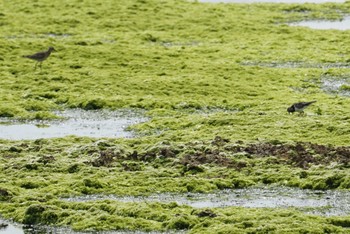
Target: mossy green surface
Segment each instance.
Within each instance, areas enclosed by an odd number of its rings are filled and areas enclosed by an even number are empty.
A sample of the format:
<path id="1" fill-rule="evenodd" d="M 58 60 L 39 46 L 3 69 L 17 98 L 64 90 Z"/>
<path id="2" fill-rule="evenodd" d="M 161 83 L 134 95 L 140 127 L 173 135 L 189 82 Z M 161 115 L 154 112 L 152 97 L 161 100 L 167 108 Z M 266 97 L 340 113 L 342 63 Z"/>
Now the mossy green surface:
<path id="1" fill-rule="evenodd" d="M 146 132 L 157 130 L 166 132 L 163 137 L 185 140 L 196 138 L 211 138 L 219 131 L 233 138 L 246 140 L 261 139 L 298 140 L 337 144 L 349 144 L 349 125 L 347 120 L 349 113 L 349 99 L 325 94 L 319 87 L 318 82 L 323 74 L 348 75 L 348 69 L 274 68 L 241 65 L 248 62 L 260 63 L 279 62 L 332 63 L 337 62 L 348 63 L 349 31 L 319 30 L 288 26 L 288 22 L 311 18 L 338 18 L 350 10 L 350 4 L 206 4 L 182 1 L 120 1 L 99 4 L 93 1 L 63 3 L 59 1 L 53 3 L 42 1 L 17 3 L 4 1 L 1 8 L 1 50 L 0 117 L 48 119 L 53 117 L 48 112 L 54 109 L 78 107 L 88 109 L 137 107 L 149 110 L 154 120 L 139 127 Z M 20 57 L 47 48 L 50 44 L 58 50 L 45 62 L 42 70 L 33 71 L 34 62 Z M 293 103 L 305 100 L 319 100 L 310 110 L 307 118 L 286 115 L 286 108 Z M 218 109 L 223 111 L 206 115 L 188 113 L 183 111 L 206 110 Z M 237 113 L 226 113 L 222 110 L 237 110 Z"/>
<path id="2" fill-rule="evenodd" d="M 42 224 L 70 226 L 78 230 L 142 230 L 147 231 L 188 230 L 193 233 L 208 233 L 214 230 L 221 232 L 232 230 L 236 232 L 295 232 L 336 232 L 345 233 L 349 223 L 347 217 L 324 217 L 307 215 L 296 209 L 241 208 L 237 207 L 215 208 L 210 210 L 215 216 L 203 216 L 199 215 L 204 209 L 193 208 L 189 206 L 174 203 L 148 202 L 125 202 L 107 199 L 98 201 L 78 202 L 61 199 L 73 196 L 104 194 L 144 196 L 162 193 L 204 193 L 225 189 L 243 188 L 256 185 L 273 185 L 325 190 L 330 189 L 348 189 L 350 185 L 349 168 L 348 170 L 350 149 L 346 147 L 337 147 L 302 143 L 290 144 L 279 142 L 249 144 L 217 137 L 211 141 L 195 141 L 184 144 L 164 142 L 157 144 L 137 144 L 140 139 L 128 140 L 108 140 L 68 137 L 63 139 L 10 142 L 1 140 L 1 150 L 0 213 L 5 217 L 27 224 Z"/>
<path id="3" fill-rule="evenodd" d="M 93 230 L 125 229 L 158 230 L 189 229 L 194 233 L 218 232 L 285 233 L 305 232 L 316 233 L 347 233 L 349 225 L 346 218 L 329 218 L 306 215 L 291 209 L 255 209 L 235 208 L 213 209 L 218 216 L 214 218 L 202 218 L 197 216 L 198 209 L 174 204 L 146 203 L 138 204 L 107 201 L 80 203 L 68 203 L 58 199 L 64 196 L 99 193 L 125 195 L 142 195 L 160 192 L 207 192 L 219 189 L 276 183 L 282 185 L 316 189 L 350 189 L 349 169 L 346 158 L 315 153 L 313 160 L 299 165 L 290 151 L 286 160 L 275 155 L 260 155 L 232 151 L 210 143 L 218 135 L 228 140 L 226 146 L 242 140 L 244 145 L 252 142 L 291 145 L 301 142 L 310 142 L 326 146 L 331 150 L 350 143 L 350 98 L 325 93 L 321 88 L 322 76 L 345 77 L 349 75 L 348 68 L 282 67 L 259 66 L 259 64 L 288 63 L 322 64 L 349 63 L 350 31 L 326 30 L 314 30 L 303 27 L 292 27 L 287 23 L 307 19 L 337 19 L 350 12 L 350 2 L 339 4 L 207 4 L 189 1 L 126 0 L 114 1 L 79 0 L 75 1 L 0 1 L 0 116 L 18 119 L 53 119 L 52 110 L 70 108 L 97 109 L 140 108 L 147 110 L 150 121 L 130 127 L 140 133 L 140 137 L 135 139 L 100 140 L 68 137 L 60 139 L 29 141 L 0 141 L 0 214 L 20 222 L 71 226 L 76 229 Z M 43 65 L 42 69 L 33 70 L 35 62 L 21 57 L 45 49 L 53 45 L 57 50 Z M 286 110 L 293 102 L 317 100 L 306 112 L 306 116 L 288 115 Z M 198 154 L 206 156 L 204 163 L 189 160 Z M 308 152 L 316 148 L 306 146 Z"/>

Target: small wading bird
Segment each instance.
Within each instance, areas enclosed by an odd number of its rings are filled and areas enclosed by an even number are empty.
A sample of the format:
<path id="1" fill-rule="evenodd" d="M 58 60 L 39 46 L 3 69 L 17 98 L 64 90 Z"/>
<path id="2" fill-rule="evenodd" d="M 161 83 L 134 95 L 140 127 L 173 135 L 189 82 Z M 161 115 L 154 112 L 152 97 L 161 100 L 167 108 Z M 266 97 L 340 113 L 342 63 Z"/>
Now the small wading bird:
<path id="1" fill-rule="evenodd" d="M 23 57 L 31 59 L 37 61 L 37 63 L 35 64 L 34 71 L 36 68 L 38 63 L 40 63 L 39 65 L 41 69 L 42 62 L 47 59 L 50 55 L 52 51 L 56 51 L 53 47 L 49 47 L 47 51 L 44 51 L 36 53 L 32 55 L 28 55 L 24 56 Z"/>
<path id="2" fill-rule="evenodd" d="M 305 112 L 303 110 L 307 107 L 313 103 L 317 102 L 316 101 L 312 101 L 310 102 L 303 102 L 295 103 L 291 106 L 288 108 L 287 109 L 288 113 L 299 112 L 301 114 Z"/>

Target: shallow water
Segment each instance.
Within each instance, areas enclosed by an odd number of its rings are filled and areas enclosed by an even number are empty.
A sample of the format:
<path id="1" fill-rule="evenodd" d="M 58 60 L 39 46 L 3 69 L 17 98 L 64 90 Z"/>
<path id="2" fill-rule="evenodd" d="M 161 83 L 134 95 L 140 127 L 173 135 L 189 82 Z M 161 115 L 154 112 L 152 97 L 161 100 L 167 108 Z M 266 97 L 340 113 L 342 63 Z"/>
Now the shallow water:
<path id="1" fill-rule="evenodd" d="M 74 202 L 81 202 L 101 200 L 116 200 L 126 202 L 175 202 L 181 205 L 188 205 L 197 208 L 209 208 L 235 206 L 255 208 L 283 208 L 294 207 L 302 209 L 307 208 L 307 213 L 325 216 L 341 216 L 350 214 L 350 191 L 323 191 L 305 190 L 293 188 L 278 187 L 280 188 L 252 188 L 227 190 L 219 191 L 215 193 L 205 194 L 192 193 L 180 194 L 157 194 L 150 196 L 131 196 L 121 197 L 110 195 L 91 195 L 79 197 L 64 198 L 63 200 Z"/>
<path id="2" fill-rule="evenodd" d="M 291 26 L 301 26 L 308 27 L 313 29 L 324 30 L 336 29 L 337 30 L 350 30 L 350 16 L 346 16 L 348 17 L 345 17 L 341 20 L 334 21 L 324 20 L 313 20 L 305 21 L 290 23 Z"/>
<path id="3" fill-rule="evenodd" d="M 265 3 L 322 3 L 331 2 L 342 3 L 346 1 L 344 0 L 199 0 L 199 2 L 216 3 L 258 3 L 256 2 Z"/>
<path id="4" fill-rule="evenodd" d="M 0 138 L 14 140 L 29 140 L 43 138 L 47 138 L 64 137 L 69 135 L 93 137 L 133 137 L 133 133 L 125 130 L 128 126 L 145 121 L 146 119 L 141 112 L 131 111 L 133 110 L 111 111 L 105 110 L 91 111 L 87 111 L 79 109 L 71 109 L 63 111 L 56 112 L 57 115 L 64 118 L 63 120 L 47 121 L 28 121 L 24 122 L 14 121 L 4 118 L 0 118 Z"/>
<path id="5" fill-rule="evenodd" d="M 9 221 L 0 219 L 0 224 L 7 224 L 7 227 L 0 228 L 0 234 L 23 234 L 27 233 L 36 234 L 42 233 L 63 234 L 184 234 L 185 232 L 153 232 L 131 231 L 99 231 L 81 232 L 73 231 L 72 229 L 46 226 L 35 226 L 37 227 L 20 225 Z"/>
<path id="6" fill-rule="evenodd" d="M 272 188 L 258 188 L 232 189 L 220 191 L 215 193 L 205 194 L 194 193 L 178 194 L 165 193 L 148 196 L 126 196 L 122 197 L 111 195 L 90 195 L 78 197 L 63 198 L 63 200 L 70 202 L 82 202 L 104 200 L 115 200 L 125 202 L 162 202 L 164 203 L 175 202 L 181 205 L 188 205 L 197 208 L 207 208 L 236 206 L 254 208 L 296 208 L 309 214 L 328 216 L 344 216 L 350 214 L 350 191 L 337 191 L 331 190 L 325 191 L 305 190 L 294 188 L 278 187 Z M 81 234 L 85 233 L 108 234 L 118 234 L 122 233 L 129 234 L 159 234 L 164 232 L 118 231 L 84 232 L 76 232 L 68 228 L 58 228 L 45 226 L 31 227 L 24 226 L 0 219 L 0 224 L 5 223 L 9 225 L 4 228 L 0 228 L 0 234 L 46 233 L 67 234 Z M 167 233 L 186 233 L 184 232 L 166 232 Z"/>
<path id="7" fill-rule="evenodd" d="M 1 224 L 0 230 L 0 234 L 22 234 L 24 233 L 21 227 L 18 225 L 13 224 L 4 220 L 1 220 L 0 218 L 0 226 Z M 8 226 L 3 226 L 5 224 Z"/>
<path id="8" fill-rule="evenodd" d="M 344 96 L 350 96 L 350 90 L 347 89 L 343 90 L 342 91 L 342 86 L 344 86 L 345 85 L 350 87 L 350 79 L 343 78 L 343 79 L 336 78 L 332 77 L 325 77 L 320 81 L 322 82 L 321 89 L 326 92 L 329 93 L 334 94 L 338 94 Z"/>

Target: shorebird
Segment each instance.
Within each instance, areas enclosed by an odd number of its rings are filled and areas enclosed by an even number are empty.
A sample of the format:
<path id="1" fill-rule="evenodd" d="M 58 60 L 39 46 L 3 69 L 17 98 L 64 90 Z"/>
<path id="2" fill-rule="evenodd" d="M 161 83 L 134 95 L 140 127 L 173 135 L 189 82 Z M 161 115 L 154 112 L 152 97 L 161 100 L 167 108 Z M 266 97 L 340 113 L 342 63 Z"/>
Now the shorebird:
<path id="1" fill-rule="evenodd" d="M 56 51 L 53 47 L 49 47 L 47 51 L 44 51 L 36 53 L 32 55 L 28 55 L 24 56 L 23 57 L 31 59 L 37 61 L 37 63 L 35 64 L 34 71 L 36 68 L 38 63 L 40 63 L 39 65 L 41 69 L 42 63 L 43 61 L 47 59 L 50 55 L 52 51 Z"/>
<path id="2" fill-rule="evenodd" d="M 291 113 L 295 112 L 304 113 L 304 111 L 302 111 L 313 103 L 317 102 L 316 101 L 312 101 L 310 102 L 303 102 L 295 103 L 291 106 L 288 108 L 287 109 L 288 112 Z"/>

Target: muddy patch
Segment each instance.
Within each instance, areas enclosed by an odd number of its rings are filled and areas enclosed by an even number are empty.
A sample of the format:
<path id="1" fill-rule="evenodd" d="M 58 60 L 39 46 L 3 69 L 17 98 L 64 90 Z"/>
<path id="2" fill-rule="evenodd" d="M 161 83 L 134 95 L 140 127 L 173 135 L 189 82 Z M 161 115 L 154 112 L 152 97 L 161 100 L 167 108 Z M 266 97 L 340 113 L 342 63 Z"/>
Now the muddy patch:
<path id="1" fill-rule="evenodd" d="M 181 205 L 187 205 L 196 208 L 213 208 L 235 206 L 251 208 L 287 208 L 291 207 L 299 209 L 307 213 L 312 214 L 326 216 L 345 216 L 350 214 L 350 191 L 325 191 L 305 190 L 293 188 L 280 187 L 274 188 L 256 188 L 234 189 L 230 189 L 208 194 L 195 193 L 175 194 L 166 193 L 147 196 L 132 196 L 120 197 L 112 195 L 91 195 L 76 197 L 64 198 L 63 200 L 71 202 L 82 202 L 102 200 L 115 200 L 125 202 L 159 202 L 166 203 L 175 202 Z"/>
<path id="2" fill-rule="evenodd" d="M 278 142 L 262 142 L 245 144 L 239 141 L 235 142 L 230 142 L 230 140 L 218 136 L 210 142 L 203 142 L 199 141 L 188 143 L 184 145 L 158 145 L 150 148 L 145 151 L 132 151 L 128 152 L 124 151 L 116 150 L 111 146 L 102 150 L 93 148 L 85 149 L 86 152 L 80 152 L 80 154 L 99 155 L 91 164 L 98 167 L 102 166 L 107 167 L 115 164 L 112 163 L 119 161 L 124 164 L 126 160 L 131 161 L 141 161 L 151 163 L 160 158 L 172 160 L 177 164 L 183 166 L 184 172 L 188 171 L 197 172 L 203 171 L 203 165 L 212 165 L 240 170 L 246 167 L 251 167 L 250 163 L 242 159 L 256 159 L 263 158 L 272 159 L 275 164 L 286 165 L 306 169 L 316 165 L 325 165 L 323 166 L 336 165 L 339 167 L 348 167 L 350 163 L 350 146 L 341 146 L 337 147 L 330 145 L 323 145 L 307 142 L 288 143 Z M 328 181 L 328 186 L 335 186 L 340 185 L 332 181 Z M 213 147 L 208 147 L 209 143 Z M 329 187 L 333 189 L 338 187 Z M 179 158 L 179 160 L 173 160 Z"/>
<path id="3" fill-rule="evenodd" d="M 114 111 L 102 110 L 97 110 L 89 111 L 78 109 L 72 109 L 68 110 L 56 112 L 54 113 L 63 118 L 62 120 L 48 121 L 26 121 L 24 122 L 16 121 L 5 118 L 0 118 L 0 138 L 14 140 L 27 140 L 43 138 L 47 138 L 64 137 L 70 135 L 92 137 L 109 137 L 113 138 L 122 137 L 132 137 L 135 135 L 130 131 L 126 130 L 128 126 L 142 122 L 147 120 L 141 111 L 127 110 Z"/>
<path id="4" fill-rule="evenodd" d="M 274 156 L 287 161 L 296 166 L 303 168 L 308 168 L 309 164 L 328 164 L 332 162 L 336 162 L 341 163 L 347 165 L 350 161 L 350 147 L 337 147 L 307 143 L 299 142 L 295 144 L 274 144 L 270 143 L 250 144 L 246 146 L 240 146 L 236 147 L 234 146 L 232 150 L 238 152 L 243 152 L 247 153 L 251 155 L 255 155 L 264 157 L 267 156 Z"/>
<path id="5" fill-rule="evenodd" d="M 305 169 L 309 168 L 312 165 L 330 165 L 332 162 L 346 166 L 350 164 L 350 147 L 343 146 L 337 147 L 330 145 L 322 145 L 306 142 L 298 142 L 293 144 L 278 142 L 265 142 L 246 144 L 242 142 L 231 143 L 229 140 L 218 136 L 210 143 L 213 145 L 218 147 L 209 149 L 200 147 L 200 143 L 190 145 L 196 150 L 184 154 L 181 162 L 184 166 L 196 168 L 200 165 L 211 163 L 216 165 L 238 169 L 242 168 L 246 166 L 244 162 L 234 161 L 235 155 L 239 155 L 249 157 L 276 157 L 276 163 L 286 164 Z"/>
<path id="6" fill-rule="evenodd" d="M 350 16 L 347 16 L 340 20 L 335 21 L 323 20 L 312 20 L 297 22 L 291 23 L 288 25 L 295 26 L 299 26 L 308 27 L 313 29 L 322 30 L 329 30 L 333 29 L 338 30 L 349 30 L 350 28 Z"/>

